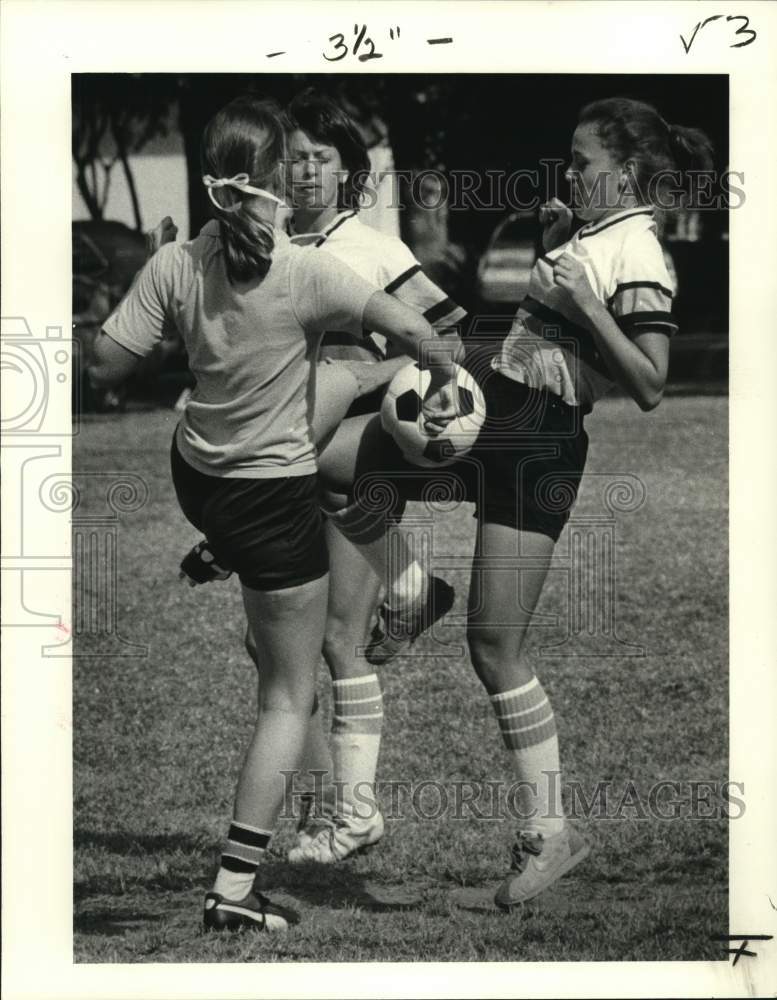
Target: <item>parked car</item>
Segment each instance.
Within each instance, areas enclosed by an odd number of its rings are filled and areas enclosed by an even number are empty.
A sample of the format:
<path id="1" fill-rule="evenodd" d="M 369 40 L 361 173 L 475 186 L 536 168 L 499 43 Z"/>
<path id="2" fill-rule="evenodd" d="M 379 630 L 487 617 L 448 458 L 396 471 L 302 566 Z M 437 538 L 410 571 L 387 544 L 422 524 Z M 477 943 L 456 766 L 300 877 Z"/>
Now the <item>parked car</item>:
<path id="1" fill-rule="evenodd" d="M 675 311 L 681 332 L 672 339 L 669 382 L 726 382 L 728 374 L 728 243 L 724 233 L 718 231 L 704 238 L 700 226 L 684 226 L 679 237 L 673 232 L 663 243 L 667 267 L 676 285 Z M 505 337 L 520 302 L 527 292 L 531 270 L 541 250 L 541 232 L 536 213 L 524 211 L 510 213 L 497 224 L 477 265 L 477 287 L 478 309 L 471 333 L 472 339 Z"/>

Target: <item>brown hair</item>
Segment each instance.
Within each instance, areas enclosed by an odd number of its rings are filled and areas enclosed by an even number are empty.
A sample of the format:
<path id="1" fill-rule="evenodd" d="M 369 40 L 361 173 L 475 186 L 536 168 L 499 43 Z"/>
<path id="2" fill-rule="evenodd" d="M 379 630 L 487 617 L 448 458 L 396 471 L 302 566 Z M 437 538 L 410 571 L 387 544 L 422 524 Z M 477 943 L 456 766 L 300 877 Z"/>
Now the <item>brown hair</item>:
<path id="1" fill-rule="evenodd" d="M 641 202 L 649 202 L 666 189 L 670 180 L 675 180 L 682 187 L 687 186 L 688 172 L 710 170 L 713 163 L 713 149 L 709 138 L 699 129 L 669 124 L 652 105 L 629 98 L 615 97 L 592 102 L 584 107 L 579 114 L 578 123 L 592 125 L 604 147 L 622 164 L 631 159 L 635 162 L 635 193 Z"/>
<path id="2" fill-rule="evenodd" d="M 207 125 L 202 139 L 201 158 L 203 174 L 218 178 L 231 177 L 243 173 L 248 174 L 250 186 L 266 189 L 279 187 L 279 174 L 285 155 L 285 135 L 279 110 L 274 104 L 248 95 L 234 100 L 215 115 Z M 219 206 L 212 209 L 219 223 L 228 277 L 231 282 L 246 281 L 266 275 L 270 268 L 274 244 L 273 226 L 252 209 L 253 199 L 229 185 L 214 190 L 213 195 Z"/>

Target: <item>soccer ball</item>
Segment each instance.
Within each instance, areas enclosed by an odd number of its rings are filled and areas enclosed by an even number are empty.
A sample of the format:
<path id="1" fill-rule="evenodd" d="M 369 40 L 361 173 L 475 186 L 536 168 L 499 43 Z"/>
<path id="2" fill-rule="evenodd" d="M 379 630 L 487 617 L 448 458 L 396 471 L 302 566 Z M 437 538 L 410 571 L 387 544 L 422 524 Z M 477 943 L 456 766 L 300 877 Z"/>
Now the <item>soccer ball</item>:
<path id="1" fill-rule="evenodd" d="M 394 439 L 406 460 L 417 466 L 429 468 L 449 465 L 468 452 L 475 442 L 485 417 L 485 402 L 479 386 L 469 372 L 457 365 L 455 374 L 458 390 L 459 416 L 449 423 L 440 435 L 433 437 L 424 433 L 422 411 L 423 401 L 430 384 L 431 377 L 428 371 L 420 370 L 417 364 L 411 363 L 398 371 L 389 385 L 382 404 L 381 413 L 382 426 Z"/>

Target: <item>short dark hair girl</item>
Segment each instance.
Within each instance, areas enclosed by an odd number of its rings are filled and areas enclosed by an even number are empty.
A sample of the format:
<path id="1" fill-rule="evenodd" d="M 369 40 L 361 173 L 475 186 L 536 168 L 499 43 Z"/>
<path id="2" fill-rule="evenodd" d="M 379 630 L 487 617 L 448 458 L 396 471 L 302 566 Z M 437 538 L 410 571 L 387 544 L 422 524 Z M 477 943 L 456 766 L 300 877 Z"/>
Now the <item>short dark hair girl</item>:
<path id="1" fill-rule="evenodd" d="M 355 124 L 345 111 L 329 98 L 311 88 L 302 92 L 293 99 L 286 110 L 287 127 L 290 131 L 298 129 L 316 141 L 336 148 L 348 176 L 339 184 L 338 207 L 342 209 L 358 209 L 369 173 L 370 163 L 366 146 Z"/>

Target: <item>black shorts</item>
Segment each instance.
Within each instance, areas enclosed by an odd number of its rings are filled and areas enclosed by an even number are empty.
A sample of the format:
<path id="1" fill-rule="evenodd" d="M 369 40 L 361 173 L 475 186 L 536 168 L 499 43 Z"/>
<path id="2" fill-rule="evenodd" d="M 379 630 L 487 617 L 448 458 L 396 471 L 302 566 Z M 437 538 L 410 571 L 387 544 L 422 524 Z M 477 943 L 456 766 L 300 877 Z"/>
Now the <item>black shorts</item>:
<path id="1" fill-rule="evenodd" d="M 587 456 L 588 437 L 583 425 L 584 410 L 570 406 L 553 393 L 530 388 L 495 371 L 485 378 L 482 385 L 486 401 L 487 418 L 475 445 L 463 462 L 471 463 L 470 495 L 476 504 L 476 515 L 485 522 L 502 524 L 522 530 L 542 533 L 556 541 L 569 517 L 577 495 Z"/>
<path id="2" fill-rule="evenodd" d="M 362 396 L 356 398 L 347 411 L 344 419 L 355 416 L 380 412 L 383 400 L 387 390 L 388 385 L 384 385 Z"/>
<path id="3" fill-rule="evenodd" d="M 471 452 L 453 464 L 433 469 L 420 468 L 406 461 L 392 438 L 374 423 L 362 441 L 363 460 L 359 464 L 353 494 L 363 507 L 383 508 L 394 517 L 399 516 L 407 500 L 430 502 L 437 506 L 463 499 L 475 503 L 475 516 L 487 523 L 503 524 L 523 531 L 538 532 L 557 540 L 571 513 L 585 464 L 588 440 L 583 424 L 584 410 L 568 405 L 547 390 L 535 390 L 491 370 L 479 379 L 485 397 L 487 418 Z"/>
<path id="4" fill-rule="evenodd" d="M 187 519 L 206 536 L 218 564 L 237 573 L 242 583 L 252 589 L 266 591 L 286 589 L 318 579 L 328 572 L 328 554 L 319 502 L 317 474 L 276 478 L 225 478 L 206 475 L 191 467 L 181 455 L 174 436 L 171 451 L 171 464 L 174 487 L 181 508 Z"/>

